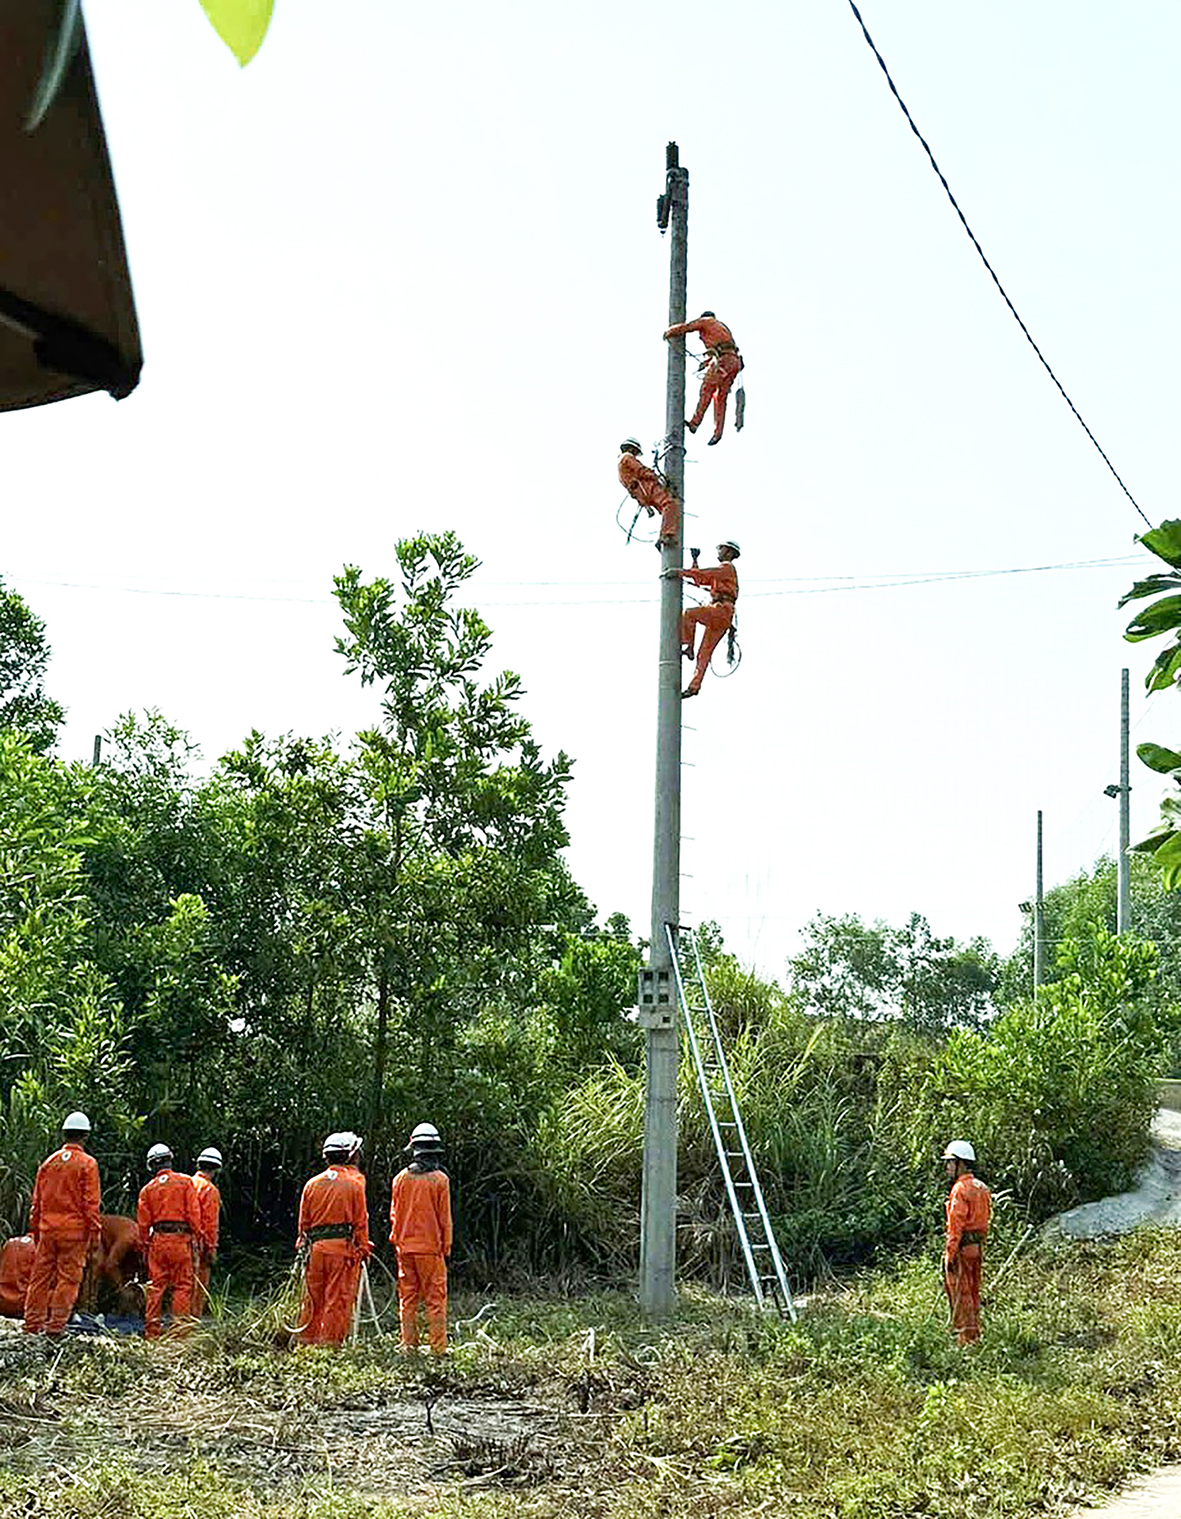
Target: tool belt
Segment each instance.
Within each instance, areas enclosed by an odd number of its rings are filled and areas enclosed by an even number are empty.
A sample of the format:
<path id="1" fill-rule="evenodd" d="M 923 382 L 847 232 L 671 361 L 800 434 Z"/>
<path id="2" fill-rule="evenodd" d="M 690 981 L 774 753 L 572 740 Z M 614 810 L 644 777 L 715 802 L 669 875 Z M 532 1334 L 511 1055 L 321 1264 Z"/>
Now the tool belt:
<path id="1" fill-rule="evenodd" d="M 961 1246 L 966 1245 L 983 1246 L 987 1235 L 981 1231 L 963 1231 L 960 1242 Z"/>
<path id="2" fill-rule="evenodd" d="M 192 1232 L 188 1222 L 167 1220 L 153 1223 L 151 1229 L 153 1234 L 188 1234 Z"/>
<path id="3" fill-rule="evenodd" d="M 714 604 L 721 604 L 733 606 L 736 605 L 736 597 L 727 596 L 723 594 L 715 593 L 713 597 Z"/>
<path id="4" fill-rule="evenodd" d="M 325 1224 L 311 1227 L 305 1231 L 305 1237 L 310 1244 L 325 1240 L 334 1239 L 353 1240 L 353 1226 L 347 1222 L 339 1224 Z"/>
<path id="5" fill-rule="evenodd" d="M 727 354 L 739 355 L 739 351 L 735 343 L 731 342 L 722 342 L 709 347 L 706 351 L 709 356 L 715 358 Z"/>

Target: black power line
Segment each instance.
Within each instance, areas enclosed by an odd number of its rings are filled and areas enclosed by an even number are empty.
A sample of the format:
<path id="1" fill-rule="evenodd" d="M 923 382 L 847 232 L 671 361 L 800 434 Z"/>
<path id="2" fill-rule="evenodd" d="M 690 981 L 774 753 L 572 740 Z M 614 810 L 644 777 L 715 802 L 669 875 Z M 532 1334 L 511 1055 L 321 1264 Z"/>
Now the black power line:
<path id="1" fill-rule="evenodd" d="M 1151 522 L 1130 492 L 1064 388 L 1030 333 L 1005 290 L 968 222 L 935 158 L 929 145 L 917 127 L 890 74 L 887 65 L 872 38 L 854 0 L 849 0 L 850 7 L 912 131 L 921 144 L 967 234 L 1000 294 L 1030 345 L 1072 412 L 1127 497 L 1146 524 L 1151 527 Z"/>

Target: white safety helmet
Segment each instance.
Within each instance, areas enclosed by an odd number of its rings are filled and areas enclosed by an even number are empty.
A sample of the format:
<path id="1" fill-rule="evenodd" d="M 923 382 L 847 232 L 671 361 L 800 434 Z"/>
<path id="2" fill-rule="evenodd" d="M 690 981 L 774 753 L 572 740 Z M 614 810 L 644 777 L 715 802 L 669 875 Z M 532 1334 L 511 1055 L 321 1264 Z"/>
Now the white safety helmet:
<path id="1" fill-rule="evenodd" d="M 360 1156 L 364 1142 L 363 1137 L 351 1131 L 346 1131 L 346 1136 L 350 1143 L 350 1159 L 355 1160 Z"/>
<path id="2" fill-rule="evenodd" d="M 197 1166 L 213 1165 L 219 1167 L 223 1166 L 223 1158 L 221 1152 L 215 1147 L 209 1146 L 204 1149 L 197 1158 Z"/>
<path id="3" fill-rule="evenodd" d="M 173 1153 L 167 1145 L 162 1143 L 156 1143 L 151 1146 L 147 1153 L 147 1165 L 149 1169 L 155 1170 L 173 1159 Z"/>
<path id="4" fill-rule="evenodd" d="M 87 1115 L 79 1111 L 74 1111 L 64 1118 L 61 1127 L 63 1133 L 83 1135 L 91 1133 L 91 1123 Z"/>
<path id="5" fill-rule="evenodd" d="M 960 1160 L 975 1163 L 976 1157 L 974 1148 L 970 1142 L 959 1140 L 953 1140 L 948 1145 L 941 1158 L 945 1160 Z"/>
<path id="6" fill-rule="evenodd" d="M 633 438 L 627 438 L 621 443 L 620 448 L 621 452 L 627 452 L 634 451 L 637 455 L 642 454 L 643 450 L 642 446 L 639 441 Z"/>
<path id="7" fill-rule="evenodd" d="M 437 1147 L 442 1145 L 441 1135 L 435 1126 L 429 1123 L 420 1123 L 411 1133 L 408 1144 L 412 1147 Z"/>
<path id="8" fill-rule="evenodd" d="M 330 1154 L 348 1156 L 352 1153 L 352 1143 L 355 1137 L 348 1132 L 338 1131 L 328 1135 L 322 1144 L 322 1157 L 327 1158 Z"/>
<path id="9" fill-rule="evenodd" d="M 716 547 L 720 548 L 726 547 L 732 550 L 735 557 L 740 557 L 740 548 L 737 542 L 732 539 L 726 539 L 720 541 Z"/>

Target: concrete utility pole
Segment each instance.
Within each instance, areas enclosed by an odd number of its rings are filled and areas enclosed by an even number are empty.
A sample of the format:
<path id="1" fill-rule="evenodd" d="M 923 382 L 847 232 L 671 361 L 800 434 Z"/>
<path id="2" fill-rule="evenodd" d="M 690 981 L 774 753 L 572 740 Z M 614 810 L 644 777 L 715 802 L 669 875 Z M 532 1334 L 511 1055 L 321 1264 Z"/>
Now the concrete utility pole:
<path id="1" fill-rule="evenodd" d="M 679 925 L 681 737 L 681 661 L 679 631 L 683 583 L 677 578 L 661 579 L 658 681 L 658 704 L 651 937 L 648 967 L 641 975 L 639 1018 L 646 1031 L 646 1084 L 641 1221 L 640 1305 L 647 1314 L 667 1314 L 675 1305 L 678 1010 L 666 927 Z M 661 230 L 671 229 L 668 326 L 685 321 L 687 294 L 688 171 L 680 166 L 678 145 L 669 143 L 666 150 L 666 187 L 656 209 Z M 684 502 L 685 338 L 668 341 L 665 450 L 662 466 L 671 490 Z M 683 520 L 675 542 L 662 547 L 661 571 L 682 567 Z"/>
<path id="2" fill-rule="evenodd" d="M 1036 887 L 1034 907 L 1034 983 L 1035 997 L 1038 988 L 1043 984 L 1045 977 L 1045 939 L 1043 915 L 1043 812 L 1039 809 L 1037 813 L 1037 836 Z"/>
<path id="3" fill-rule="evenodd" d="M 102 738 L 101 735 L 95 735 L 93 743 L 92 766 L 97 768 L 101 761 Z"/>
<path id="4" fill-rule="evenodd" d="M 1120 775 L 1119 851 L 1117 881 L 1117 932 L 1122 934 L 1130 929 L 1131 916 L 1130 908 L 1130 797 L 1129 743 L 1130 737 L 1129 712 L 1129 672 L 1126 668 L 1121 671 Z"/>

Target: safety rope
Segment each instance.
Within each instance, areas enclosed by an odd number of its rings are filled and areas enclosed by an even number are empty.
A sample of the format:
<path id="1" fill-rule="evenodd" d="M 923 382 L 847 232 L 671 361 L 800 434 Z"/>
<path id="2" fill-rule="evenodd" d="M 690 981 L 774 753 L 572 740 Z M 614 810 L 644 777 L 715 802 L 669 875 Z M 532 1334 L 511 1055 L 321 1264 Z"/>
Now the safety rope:
<path id="1" fill-rule="evenodd" d="M 970 226 L 928 144 L 918 128 L 899 92 L 854 0 L 849 0 L 850 7 L 870 48 L 874 55 L 912 131 L 922 146 L 966 232 L 997 289 L 1030 345 L 1070 409 L 1128 499 L 1148 526 L 1153 524 L 1135 499 L 1062 385 L 1013 304 Z"/>

